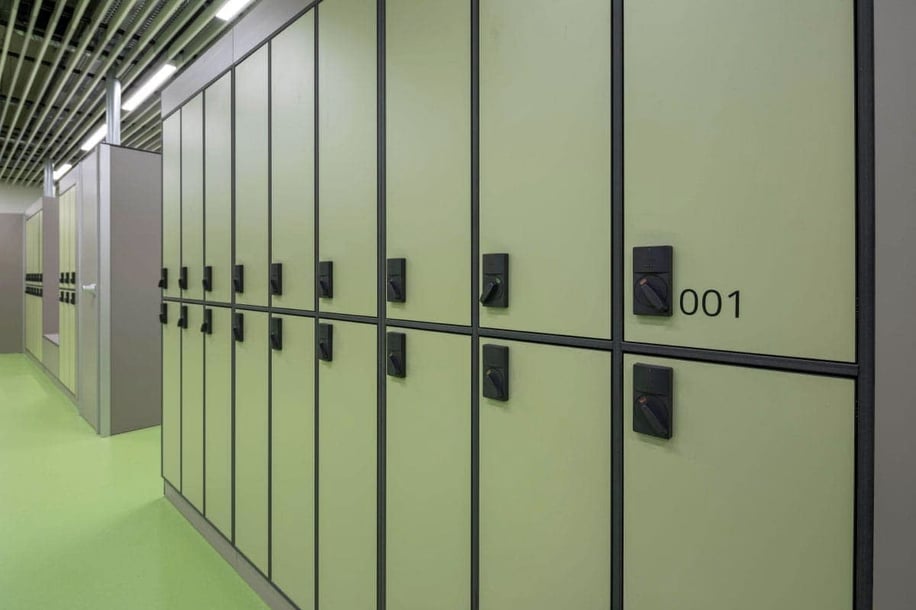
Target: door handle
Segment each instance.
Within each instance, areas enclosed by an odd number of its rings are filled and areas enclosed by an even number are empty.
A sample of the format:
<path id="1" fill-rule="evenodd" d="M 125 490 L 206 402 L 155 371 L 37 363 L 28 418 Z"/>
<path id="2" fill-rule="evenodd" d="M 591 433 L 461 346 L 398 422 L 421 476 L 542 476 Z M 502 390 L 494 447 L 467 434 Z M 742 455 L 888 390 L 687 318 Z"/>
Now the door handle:
<path id="1" fill-rule="evenodd" d="M 493 298 L 496 294 L 499 288 L 499 283 L 500 283 L 498 279 L 494 279 L 487 282 L 482 293 L 480 297 L 480 303 L 485 305 L 489 303 Z"/>
<path id="2" fill-rule="evenodd" d="M 81 286 L 81 290 L 86 293 L 93 294 L 91 295 L 96 296 L 97 292 L 97 284 L 94 283 L 90 284 L 86 284 Z"/>
<path id="3" fill-rule="evenodd" d="M 402 258 L 392 258 L 387 260 L 387 289 L 386 294 L 388 302 L 406 302 L 406 259 Z"/>
<path id="4" fill-rule="evenodd" d="M 655 436 L 663 438 L 670 438 L 670 430 L 667 419 L 667 410 L 663 404 L 656 398 L 647 396 L 639 396 L 636 401 L 636 405 L 646 422 L 651 428 Z"/>
<path id="5" fill-rule="evenodd" d="M 282 263 L 273 263 L 270 266 L 269 280 L 271 295 L 282 295 Z"/>
<path id="6" fill-rule="evenodd" d="M 244 342 L 244 321 L 243 314 L 239 312 L 233 313 L 233 322 L 232 329 L 233 337 L 236 342 Z"/>
<path id="7" fill-rule="evenodd" d="M 188 329 L 188 313 L 187 306 L 183 305 L 180 308 L 180 313 L 178 321 L 177 326 L 182 329 Z"/>
<path id="8" fill-rule="evenodd" d="M 203 289 L 208 292 L 212 290 L 212 266 L 205 266 L 203 271 L 202 284 Z"/>
<path id="9" fill-rule="evenodd" d="M 271 348 L 278 351 L 282 350 L 282 318 L 271 317 L 270 322 L 270 328 L 269 335 Z"/>
<path id="10" fill-rule="evenodd" d="M 212 334 L 212 309 L 204 309 L 203 314 L 203 322 L 200 328 L 200 331 L 205 334 Z"/>
<path id="11" fill-rule="evenodd" d="M 317 355 L 319 360 L 330 362 L 333 361 L 333 326 L 330 324 L 320 323 L 318 330 Z"/>
<path id="12" fill-rule="evenodd" d="M 673 246 L 633 247 L 633 279 L 634 283 L 633 300 L 633 315 L 670 317 L 672 314 Z"/>
<path id="13" fill-rule="evenodd" d="M 505 400 L 506 398 L 505 386 L 502 372 L 497 369 L 490 368 L 485 371 L 485 377 L 486 385 L 489 386 L 489 396 L 486 392 L 484 395 L 497 400 Z"/>
<path id="14" fill-rule="evenodd" d="M 181 266 L 180 269 L 179 279 L 178 283 L 181 290 L 188 290 L 188 270 L 187 266 Z"/>
<path id="15" fill-rule="evenodd" d="M 653 286 L 654 283 L 650 277 L 645 277 L 639 280 L 638 285 L 640 292 L 645 299 L 657 312 L 662 313 L 668 311 L 668 307 L 665 301 L 667 298 L 667 293 L 663 296 L 658 293 L 662 286 Z"/>
<path id="16" fill-rule="evenodd" d="M 168 320 L 168 307 L 166 303 L 161 303 L 160 306 L 159 320 L 161 324 L 167 324 Z"/>
<path id="17" fill-rule="evenodd" d="M 481 304 L 487 307 L 504 308 L 509 307 L 509 255 L 505 253 L 483 254 L 482 272 L 483 290 L 479 300 Z"/>
<path id="18" fill-rule="evenodd" d="M 318 265 L 318 280 L 319 298 L 333 298 L 333 261 L 320 261 Z"/>
<path id="19" fill-rule="evenodd" d="M 638 433 L 667 440 L 672 438 L 673 428 L 673 368 L 642 364 L 635 364 L 633 371 L 633 430 Z"/>
<path id="20" fill-rule="evenodd" d="M 233 277 L 232 279 L 233 289 L 235 293 L 244 293 L 244 265 L 238 264 L 233 267 Z"/>
<path id="21" fill-rule="evenodd" d="M 168 281 L 168 268 L 161 268 L 160 278 L 157 286 L 161 289 L 166 289 Z"/>
<path id="22" fill-rule="evenodd" d="M 387 335 L 387 375 L 394 377 L 402 378 L 406 377 L 406 334 L 397 332 L 389 332 Z"/>
<path id="23" fill-rule="evenodd" d="M 484 371 L 483 376 L 483 396 L 498 401 L 509 401 L 509 348 L 505 346 L 488 344 L 483 346 L 482 366 Z"/>

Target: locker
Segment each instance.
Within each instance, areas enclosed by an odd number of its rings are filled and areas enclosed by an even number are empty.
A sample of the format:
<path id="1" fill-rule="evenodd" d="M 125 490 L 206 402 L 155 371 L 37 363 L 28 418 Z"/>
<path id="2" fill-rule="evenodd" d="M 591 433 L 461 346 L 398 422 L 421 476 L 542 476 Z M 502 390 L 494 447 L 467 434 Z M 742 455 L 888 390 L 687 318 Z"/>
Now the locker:
<path id="1" fill-rule="evenodd" d="M 319 117 L 319 256 L 321 261 L 331 261 L 335 269 L 333 298 L 320 299 L 319 306 L 324 311 L 373 316 L 377 314 L 377 101 L 376 0 L 337 0 L 320 6 L 319 25 Z"/>
<path id="2" fill-rule="evenodd" d="M 767 2 L 716 0 L 705 2 L 625 1 L 625 162 L 626 340 L 829 360 L 855 360 L 855 141 L 853 0 L 824 0 Z M 633 247 L 673 246 L 672 317 L 636 316 L 633 312 Z"/>
<path id="3" fill-rule="evenodd" d="M 628 355 L 625 359 L 624 414 L 624 597 L 627 610 L 698 609 L 851 608 L 853 596 L 853 560 L 855 441 L 855 383 L 851 380 Z M 673 368 L 673 435 L 669 441 L 633 432 L 635 401 L 632 367 L 638 363 Z"/>
<path id="4" fill-rule="evenodd" d="M 319 527 L 318 606 L 324 610 L 372 609 L 376 605 L 377 481 L 377 377 L 376 326 L 336 321 L 333 325 L 334 342 L 333 361 L 319 361 Z"/>
<path id="5" fill-rule="evenodd" d="M 400 610 L 420 610 L 470 608 L 471 416 L 471 343 L 469 337 L 421 331 L 398 330 L 406 335 L 409 369 L 404 378 L 387 377 L 387 492 L 386 529 L 387 607 Z"/>
<path id="6" fill-rule="evenodd" d="M 231 299 L 231 276 L 232 254 L 231 248 L 232 228 L 232 113 L 232 73 L 227 73 L 206 89 L 204 100 L 205 106 L 205 211 L 205 244 L 204 265 L 210 268 L 212 290 L 205 293 L 205 298 L 210 301 L 228 303 Z"/>
<path id="7" fill-rule="evenodd" d="M 312 608 L 314 604 L 315 494 L 315 418 L 314 400 L 315 356 L 315 321 L 309 318 L 278 316 L 282 323 L 282 350 L 271 350 L 272 478 L 272 579 L 300 609 Z"/>
<path id="8" fill-rule="evenodd" d="M 268 415 L 268 318 L 266 313 L 234 311 L 234 316 L 242 316 L 244 327 L 241 341 L 237 335 L 235 343 L 235 526 L 235 546 L 265 575 L 268 571 L 268 446 L 269 440 Z"/>
<path id="9" fill-rule="evenodd" d="M 504 400 L 480 398 L 479 432 L 480 470 L 480 605 L 481 609 L 524 608 L 532 610 L 566 608 L 605 610 L 610 607 L 611 493 L 611 353 L 562 347 L 482 339 L 482 364 L 488 355 L 488 346 L 508 347 L 508 366 L 501 373 Z M 489 369 L 484 367 L 481 387 L 486 392 Z"/>
<path id="10" fill-rule="evenodd" d="M 272 263 L 281 265 L 281 282 L 271 286 L 272 302 L 275 307 L 314 310 L 314 168 L 315 164 L 314 69 L 314 11 L 310 11 L 271 41 L 271 121 L 272 199 L 271 203 Z"/>
<path id="11" fill-rule="evenodd" d="M 181 330 L 177 325 L 179 310 L 179 305 L 175 303 L 167 303 L 168 323 L 161 325 L 162 333 L 162 393 L 163 397 L 162 420 L 162 473 L 167 482 L 178 491 L 182 490 L 181 437 L 181 429 L 182 419 L 181 415 L 182 381 L 181 345 L 182 339 Z M 72 326 L 72 306 L 64 305 L 71 310 L 67 313 L 68 335 L 70 334 Z M 69 369 L 73 354 L 71 350 L 67 355 Z M 68 378 L 72 384 L 72 369 L 68 371 Z"/>
<path id="12" fill-rule="evenodd" d="M 201 305 L 182 305 L 181 309 L 187 308 L 186 328 L 182 328 L 181 349 L 181 467 L 182 495 L 200 512 L 204 512 L 204 446 L 204 346 L 200 328 L 203 317 Z"/>
<path id="13" fill-rule="evenodd" d="M 387 257 L 406 259 L 410 286 L 409 295 L 403 303 L 388 302 L 388 317 L 466 325 L 470 323 L 469 289 L 471 276 L 470 169 L 470 97 L 468 93 L 470 78 L 470 12 L 467 3 L 435 0 L 419 3 L 408 0 L 388 0 L 386 6 L 387 184 Z"/>
<path id="14" fill-rule="evenodd" d="M 204 334 L 205 416 L 205 517 L 230 540 L 232 535 L 232 365 L 231 310 L 223 308 L 208 308 L 210 332 Z"/>
<path id="15" fill-rule="evenodd" d="M 241 292 L 236 286 L 236 303 L 266 306 L 268 299 L 267 271 L 268 267 L 268 115 L 269 47 L 265 45 L 235 67 L 235 183 L 236 187 L 235 226 L 235 266 L 242 265 L 243 279 Z"/>
<path id="16" fill-rule="evenodd" d="M 493 0 L 480 5 L 480 254 L 508 253 L 512 278 L 508 307 L 480 306 L 480 325 L 488 327 L 591 337 L 610 338 L 611 268 L 611 165 L 610 2 L 603 0 Z"/>
<path id="17" fill-rule="evenodd" d="M 178 283 L 181 261 L 181 112 L 176 112 L 163 121 L 162 134 L 162 156 L 163 192 L 162 219 L 162 267 L 166 270 L 167 278 L 164 288 L 164 297 L 181 297 L 181 293 Z M 70 215 L 67 221 L 72 222 L 74 217 Z"/>
<path id="18" fill-rule="evenodd" d="M 202 273 L 203 261 L 204 212 L 203 205 L 204 187 L 203 94 L 198 94 L 184 105 L 181 110 L 181 270 L 178 277 L 186 271 L 186 288 L 182 290 L 183 298 L 203 299 Z"/>

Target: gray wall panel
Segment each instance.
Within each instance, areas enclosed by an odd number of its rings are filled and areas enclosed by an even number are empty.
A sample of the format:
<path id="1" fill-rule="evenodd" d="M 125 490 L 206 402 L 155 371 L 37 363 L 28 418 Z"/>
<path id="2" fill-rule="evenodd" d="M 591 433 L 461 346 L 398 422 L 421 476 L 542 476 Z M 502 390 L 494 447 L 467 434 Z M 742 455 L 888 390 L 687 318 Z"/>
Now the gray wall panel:
<path id="1" fill-rule="evenodd" d="M 23 293 L 24 287 L 23 283 L 24 265 L 23 254 L 24 216 L 19 213 L 0 213 L 0 353 L 14 353 L 21 352 L 23 348 Z"/>

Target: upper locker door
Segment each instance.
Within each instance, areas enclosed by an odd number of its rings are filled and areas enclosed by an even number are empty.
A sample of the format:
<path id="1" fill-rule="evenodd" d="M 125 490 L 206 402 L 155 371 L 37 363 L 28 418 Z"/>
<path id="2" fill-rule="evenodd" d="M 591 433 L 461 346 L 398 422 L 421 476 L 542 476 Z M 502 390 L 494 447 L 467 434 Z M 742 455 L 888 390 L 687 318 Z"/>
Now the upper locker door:
<path id="1" fill-rule="evenodd" d="M 231 299 L 231 282 L 232 260 L 231 242 L 232 236 L 232 74 L 227 73 L 206 89 L 204 97 L 205 110 L 205 198 L 204 202 L 205 234 L 204 273 L 209 275 L 209 289 L 205 284 L 205 298 L 209 301 L 228 303 Z"/>
<path id="2" fill-rule="evenodd" d="M 182 261 L 178 279 L 181 284 L 183 298 L 203 299 L 203 288 L 202 283 L 203 269 L 204 208 L 203 125 L 203 94 L 198 94 L 183 106 L 181 112 L 181 257 Z"/>
<path id="3" fill-rule="evenodd" d="M 205 309 L 204 347 L 205 415 L 204 466 L 205 517 L 220 530 L 227 539 L 231 539 L 232 533 L 232 347 L 231 310 L 219 307 Z"/>
<path id="4" fill-rule="evenodd" d="M 269 281 L 273 307 L 314 310 L 314 196 L 315 192 L 314 173 L 315 162 L 314 68 L 315 28 L 314 11 L 309 11 L 271 41 L 271 177 L 272 181 L 271 200 L 271 265 Z"/>
<path id="5" fill-rule="evenodd" d="M 268 302 L 268 174 L 269 46 L 265 44 L 236 67 L 235 73 L 235 257 L 232 280 L 237 303 L 266 306 Z"/>
<path id="6" fill-rule="evenodd" d="M 854 0 L 779 0 L 763 3 L 750 0 L 710 0 L 702 3 L 664 0 L 626 0 L 625 5 L 625 156 L 626 340 L 850 362 L 855 358 L 855 213 Z M 634 247 L 671 245 L 673 274 L 670 282 L 653 272 L 668 266 L 666 255 L 635 262 L 641 273 L 634 275 Z M 634 284 L 646 312 L 666 315 L 634 315 Z"/>
<path id="7" fill-rule="evenodd" d="M 386 164 L 387 258 L 404 260 L 406 276 L 389 273 L 388 317 L 466 325 L 470 323 L 471 234 L 470 203 L 470 12 L 468 3 L 445 0 L 388 0 L 386 4 L 386 83 L 387 141 Z"/>
<path id="8" fill-rule="evenodd" d="M 611 338 L 611 134 L 610 68 L 611 3 L 606 0 L 492 0 L 480 3 L 480 178 L 481 326 L 567 335 Z M 487 254 L 506 254 L 508 259 L 488 258 Z"/>
<path id="9" fill-rule="evenodd" d="M 850 380 L 685 361 L 629 356 L 625 357 L 624 500 L 624 605 L 627 610 L 695 610 L 850 609 L 853 605 L 855 449 L 855 383 Z M 646 403 L 672 437 L 668 440 L 634 431 L 634 410 Z M 640 364 L 668 368 L 642 375 L 634 385 L 634 366 Z M 636 427 L 652 430 L 640 407 Z"/>
<path id="10" fill-rule="evenodd" d="M 321 293 L 319 306 L 323 311 L 374 316 L 377 312 L 377 71 L 376 0 L 334 0 L 319 7 L 319 128 L 319 261 L 330 263 L 333 276 L 329 297 Z"/>
<path id="11" fill-rule="evenodd" d="M 164 296 L 177 298 L 182 295 L 178 282 L 181 264 L 181 111 L 177 111 L 164 120 L 162 128 L 162 172 L 163 182 L 162 191 L 163 195 L 162 222 L 162 267 L 165 281 L 159 283 L 164 289 Z M 74 230 L 70 225 L 68 234 Z"/>

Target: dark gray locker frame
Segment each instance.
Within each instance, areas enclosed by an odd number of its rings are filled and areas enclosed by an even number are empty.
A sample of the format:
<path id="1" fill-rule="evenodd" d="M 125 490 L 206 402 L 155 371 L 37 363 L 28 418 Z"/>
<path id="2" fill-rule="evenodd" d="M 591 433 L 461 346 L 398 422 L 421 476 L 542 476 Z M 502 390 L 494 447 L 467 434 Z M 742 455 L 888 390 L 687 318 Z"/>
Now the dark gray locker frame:
<path id="1" fill-rule="evenodd" d="M 854 0 L 855 23 L 856 235 L 856 363 L 842 362 L 630 342 L 624 340 L 624 188 L 623 130 L 624 102 L 624 0 L 612 0 L 611 73 L 611 147 L 612 265 L 611 340 L 481 327 L 477 299 L 479 279 L 480 157 L 479 106 L 479 0 L 469 0 L 471 81 L 471 168 L 471 249 L 470 326 L 396 319 L 387 317 L 385 286 L 386 236 L 386 175 L 385 0 L 377 0 L 377 315 L 369 316 L 321 312 L 316 285 L 313 310 L 274 308 L 270 296 L 267 307 L 238 305 L 231 290 L 229 303 L 190 299 L 162 297 L 162 301 L 311 318 L 316 325 L 325 320 L 377 325 L 377 380 L 377 608 L 385 609 L 385 536 L 386 376 L 384 366 L 385 333 L 388 326 L 471 336 L 472 349 L 471 454 L 471 610 L 479 610 L 479 349 L 482 338 L 502 339 L 604 351 L 612 353 L 612 428 L 610 434 L 612 454 L 611 575 L 611 610 L 623 610 L 623 408 L 623 358 L 626 353 L 727 365 L 854 379 L 856 386 L 855 544 L 853 610 L 872 610 L 873 584 L 874 404 L 875 372 L 875 303 L 874 0 Z M 162 120 L 179 111 L 185 102 L 227 73 L 231 73 L 231 106 L 232 110 L 231 255 L 235 259 L 235 66 L 267 44 L 270 67 L 270 39 L 314 8 L 314 137 L 314 261 L 317 279 L 319 220 L 319 5 L 322 0 L 314 0 L 228 69 L 200 87 Z M 318 363 L 315 359 L 315 415 L 315 607 L 318 607 L 318 549 L 319 440 Z M 232 445 L 232 536 L 227 538 L 203 514 L 199 515 L 224 539 L 235 547 L 235 449 Z M 271 263 L 272 151 L 268 160 L 268 259 Z M 268 437 L 268 535 L 269 565 L 272 528 L 270 468 L 272 453 Z M 249 561 L 267 583 L 295 608 L 288 596 Z M 232 432 L 235 436 L 235 389 L 232 385 Z M 235 347 L 233 342 L 231 373 L 235 375 Z M 268 431 L 272 424 L 268 397 Z"/>

